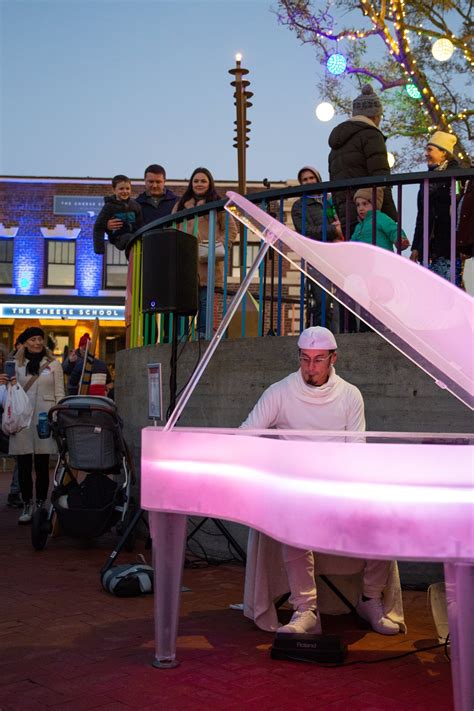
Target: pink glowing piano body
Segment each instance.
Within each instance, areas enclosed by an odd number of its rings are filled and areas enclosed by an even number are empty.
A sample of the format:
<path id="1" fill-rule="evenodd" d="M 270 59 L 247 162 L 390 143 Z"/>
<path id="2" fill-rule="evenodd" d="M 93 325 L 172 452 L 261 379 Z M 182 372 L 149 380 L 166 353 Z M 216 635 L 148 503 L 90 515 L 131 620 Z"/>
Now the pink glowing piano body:
<path id="1" fill-rule="evenodd" d="M 361 558 L 442 561 L 445 566 L 455 705 L 456 711 L 471 711 L 474 706 L 474 541 L 473 448 L 468 444 L 437 443 L 431 437 L 426 444 L 394 441 L 351 441 L 350 433 L 339 433 L 340 441 L 285 441 L 252 436 L 250 431 L 182 428 L 173 428 L 196 383 L 188 385 L 165 428 L 144 428 L 142 435 L 141 504 L 149 513 L 154 552 L 155 582 L 155 666 L 168 667 L 176 664 L 175 657 L 180 593 L 188 514 L 233 520 L 261 531 L 276 539 L 303 548 Z M 395 303 L 393 318 L 377 312 L 378 325 L 389 322 L 390 336 L 381 334 L 416 362 L 415 352 L 421 353 L 422 368 L 438 379 L 446 364 L 447 388 L 472 408 L 472 340 L 472 313 L 461 291 L 431 274 L 427 280 L 423 269 L 424 284 L 435 278 L 434 287 L 438 299 L 445 291 L 452 310 L 448 326 L 451 339 L 458 338 L 456 350 L 440 340 L 439 321 L 433 325 L 434 337 L 425 323 L 412 340 Z M 284 227 L 240 197 L 231 199 L 264 228 L 258 233 L 265 239 L 270 226 L 285 242 Z M 194 380 L 198 381 L 235 310 L 234 303 L 207 349 Z M 366 263 L 359 273 L 352 259 L 353 282 L 360 293 L 364 292 L 361 274 L 367 275 Z M 251 278 L 251 272 L 236 296 L 237 305 Z M 331 273 L 332 282 L 342 289 L 337 274 Z M 315 255 L 304 254 L 306 259 L 320 265 Z M 402 294 L 402 307 L 407 313 L 406 290 Z M 378 284 L 387 296 L 387 287 L 378 280 Z M 403 265 L 397 264 L 398 273 L 403 273 Z M 370 250 L 378 249 L 367 245 L 359 245 Z M 431 357 L 430 348 L 439 355 Z M 276 239 L 271 232 L 268 241 Z"/>

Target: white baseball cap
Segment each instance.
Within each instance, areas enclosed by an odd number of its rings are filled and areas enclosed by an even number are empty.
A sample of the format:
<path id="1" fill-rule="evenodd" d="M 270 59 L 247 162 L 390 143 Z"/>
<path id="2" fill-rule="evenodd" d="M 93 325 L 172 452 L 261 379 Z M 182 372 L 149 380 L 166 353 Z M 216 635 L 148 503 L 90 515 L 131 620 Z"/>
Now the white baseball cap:
<path id="1" fill-rule="evenodd" d="M 298 341 L 298 347 L 303 350 L 310 349 L 333 350 L 337 350 L 337 344 L 333 333 L 327 328 L 319 326 L 316 326 L 305 329 L 300 335 Z"/>

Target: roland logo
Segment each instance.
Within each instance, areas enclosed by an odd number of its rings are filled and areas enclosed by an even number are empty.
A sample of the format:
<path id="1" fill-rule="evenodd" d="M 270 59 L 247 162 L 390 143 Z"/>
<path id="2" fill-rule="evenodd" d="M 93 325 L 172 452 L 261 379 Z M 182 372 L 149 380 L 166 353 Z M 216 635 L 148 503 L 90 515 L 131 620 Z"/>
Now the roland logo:
<path id="1" fill-rule="evenodd" d="M 315 649 L 317 646 L 317 642 L 305 642 L 297 641 L 296 644 L 297 648 L 306 648 Z"/>

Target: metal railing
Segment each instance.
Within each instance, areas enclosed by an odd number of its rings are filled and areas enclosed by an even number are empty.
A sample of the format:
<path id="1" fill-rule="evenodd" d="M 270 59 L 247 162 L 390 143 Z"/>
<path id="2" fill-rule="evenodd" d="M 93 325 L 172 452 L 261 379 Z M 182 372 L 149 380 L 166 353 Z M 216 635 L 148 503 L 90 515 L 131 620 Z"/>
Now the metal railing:
<path id="1" fill-rule="evenodd" d="M 143 263 L 142 236 L 154 229 L 177 228 L 197 235 L 200 218 L 209 215 L 208 226 L 209 257 L 207 271 L 206 339 L 210 339 L 214 329 L 225 315 L 229 302 L 239 287 L 241 271 L 238 256 L 243 253 L 243 274 L 247 273 L 259 245 L 245 227 L 240 232 L 244 250 L 239 249 L 238 239 L 231 243 L 229 226 L 230 215 L 225 210 L 224 269 L 223 287 L 215 288 L 215 260 L 217 215 L 224 210 L 225 199 L 173 214 L 148 224 L 137 232 L 131 248 L 127 294 L 127 323 L 129 347 L 138 347 L 171 340 L 171 316 L 162 314 L 142 312 Z M 345 228 L 345 240 L 350 239 L 350 213 L 354 192 L 360 188 L 372 188 L 374 204 L 376 186 L 396 188 L 395 204 L 398 212 L 396 250 L 400 254 L 402 250 L 402 224 L 405 207 L 403 190 L 406 186 L 419 184 L 423 198 L 423 250 L 422 265 L 430 267 L 430 244 L 429 223 L 430 185 L 433 181 L 449 184 L 450 206 L 450 282 L 455 283 L 459 278 L 456 269 L 457 198 L 460 180 L 473 179 L 473 169 L 456 169 L 354 179 L 285 188 L 271 189 L 247 195 L 248 199 L 292 228 L 291 207 L 295 199 L 302 198 L 302 235 L 306 233 L 307 200 L 317 193 L 322 202 L 323 216 L 321 235 L 322 241 L 327 241 L 329 224 L 328 215 L 331 196 L 344 194 L 345 214 L 338 215 Z M 296 334 L 308 324 L 310 294 L 305 276 L 289 266 L 282 256 L 269 251 L 244 299 L 238 319 L 228 334 L 235 337 Z M 330 326 L 336 331 L 352 330 L 349 313 L 331 301 L 331 297 L 322 290 L 319 311 L 321 325 L 326 325 L 328 306 L 339 313 Z M 197 339 L 196 320 L 181 316 L 178 321 L 178 337 Z M 376 231 L 376 217 L 373 218 L 372 239 L 375 245 Z"/>

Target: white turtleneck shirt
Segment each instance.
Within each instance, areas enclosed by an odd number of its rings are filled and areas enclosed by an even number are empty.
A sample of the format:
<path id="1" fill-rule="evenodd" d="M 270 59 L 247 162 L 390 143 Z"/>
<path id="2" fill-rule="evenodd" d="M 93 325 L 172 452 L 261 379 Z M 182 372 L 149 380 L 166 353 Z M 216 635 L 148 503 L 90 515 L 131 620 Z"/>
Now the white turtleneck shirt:
<path id="1" fill-rule="evenodd" d="M 266 389 L 240 428 L 247 429 L 281 429 L 327 431 L 365 431 L 364 401 L 358 388 L 344 380 L 336 374 L 334 367 L 331 367 L 328 381 L 323 385 L 314 387 L 306 384 L 300 369 Z"/>

